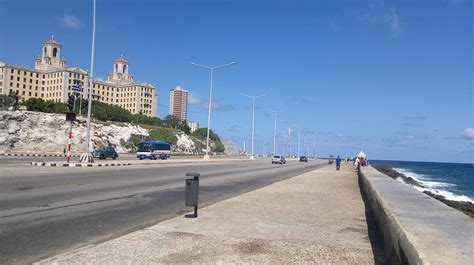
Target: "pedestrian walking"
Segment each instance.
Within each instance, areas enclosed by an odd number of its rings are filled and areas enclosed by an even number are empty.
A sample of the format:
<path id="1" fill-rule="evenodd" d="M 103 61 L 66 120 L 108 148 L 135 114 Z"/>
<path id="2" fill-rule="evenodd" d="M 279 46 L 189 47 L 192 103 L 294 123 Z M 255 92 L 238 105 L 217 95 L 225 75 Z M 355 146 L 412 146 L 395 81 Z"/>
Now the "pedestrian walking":
<path id="1" fill-rule="evenodd" d="M 359 172 L 360 166 L 360 161 L 359 157 L 357 157 L 354 164 L 356 168 L 356 172 Z"/>
<path id="2" fill-rule="evenodd" d="M 337 156 L 336 161 L 336 169 L 337 171 L 340 170 L 341 159 L 340 156 Z"/>

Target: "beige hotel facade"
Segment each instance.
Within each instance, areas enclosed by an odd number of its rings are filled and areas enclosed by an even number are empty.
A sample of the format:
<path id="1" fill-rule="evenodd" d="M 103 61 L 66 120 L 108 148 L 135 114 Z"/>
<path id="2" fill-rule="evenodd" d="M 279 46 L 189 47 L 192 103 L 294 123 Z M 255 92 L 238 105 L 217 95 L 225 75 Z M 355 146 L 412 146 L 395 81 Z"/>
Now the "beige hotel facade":
<path id="1" fill-rule="evenodd" d="M 26 100 L 30 98 L 41 98 L 45 100 L 52 100 L 58 102 L 66 102 L 69 95 L 76 92 L 72 90 L 72 86 L 80 84 L 83 89 L 83 98 L 88 100 L 89 90 L 89 76 L 87 71 L 77 67 L 67 68 L 67 61 L 61 56 L 62 50 L 62 45 L 53 38 L 43 43 L 41 56 L 35 59 L 35 67 L 31 68 L 18 66 L 2 62 L 0 62 L 0 94 L 7 95 L 12 92 L 16 92 L 22 100 Z M 92 98 L 99 101 L 110 104 L 117 105 L 129 111 L 133 114 L 137 114 L 141 113 L 147 116 L 157 116 L 157 100 L 158 95 L 155 86 L 147 83 L 136 83 L 133 76 L 129 74 L 129 68 L 128 61 L 122 56 L 114 61 L 112 73 L 109 74 L 106 81 L 97 80 L 93 80 Z"/>

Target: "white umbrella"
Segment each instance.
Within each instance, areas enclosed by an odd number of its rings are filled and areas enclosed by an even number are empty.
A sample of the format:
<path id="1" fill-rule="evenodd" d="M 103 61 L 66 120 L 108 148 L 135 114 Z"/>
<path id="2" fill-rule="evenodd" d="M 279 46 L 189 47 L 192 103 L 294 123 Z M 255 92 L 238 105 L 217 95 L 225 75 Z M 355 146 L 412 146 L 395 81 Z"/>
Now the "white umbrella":
<path id="1" fill-rule="evenodd" d="M 366 154 L 362 151 L 361 150 L 357 157 L 362 158 L 366 159 L 364 158 L 366 158 Z"/>

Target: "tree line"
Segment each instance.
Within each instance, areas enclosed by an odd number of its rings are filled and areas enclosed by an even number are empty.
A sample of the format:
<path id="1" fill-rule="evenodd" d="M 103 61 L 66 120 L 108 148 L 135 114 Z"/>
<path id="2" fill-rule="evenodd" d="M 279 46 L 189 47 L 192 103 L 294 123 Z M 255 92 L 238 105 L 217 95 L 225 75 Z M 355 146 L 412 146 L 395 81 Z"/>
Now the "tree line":
<path id="1" fill-rule="evenodd" d="M 164 120 L 157 117 L 151 117 L 141 114 L 132 114 L 127 110 L 119 106 L 105 103 L 93 100 L 91 114 L 93 119 L 101 121 L 126 122 L 130 123 L 163 127 L 168 128 L 177 129 L 189 134 L 191 130 L 186 121 L 182 121 L 171 115 L 166 116 Z M 35 111 L 51 113 L 66 113 L 70 112 L 65 103 L 48 100 L 46 101 L 40 98 L 31 98 L 21 103 L 30 111 Z M 76 114 L 80 114 L 79 111 L 83 114 L 87 113 L 88 101 L 83 99 L 82 101 L 76 100 L 74 111 Z"/>

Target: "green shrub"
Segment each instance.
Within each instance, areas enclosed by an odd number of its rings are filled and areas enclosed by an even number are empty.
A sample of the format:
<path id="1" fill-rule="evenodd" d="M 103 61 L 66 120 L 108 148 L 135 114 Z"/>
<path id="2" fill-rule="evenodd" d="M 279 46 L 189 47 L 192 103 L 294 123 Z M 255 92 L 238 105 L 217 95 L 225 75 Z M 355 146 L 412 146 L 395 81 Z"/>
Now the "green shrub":
<path id="1" fill-rule="evenodd" d="M 168 142 L 174 145 L 176 145 L 178 139 L 177 138 L 171 129 L 165 128 L 161 128 L 159 129 L 154 129 L 149 132 L 149 140 L 153 140 L 164 141 Z"/>

